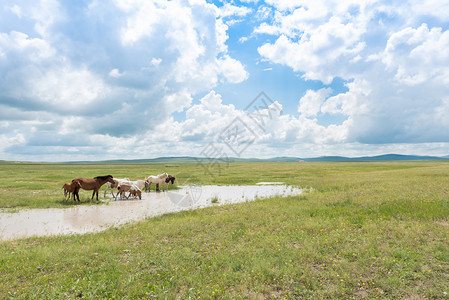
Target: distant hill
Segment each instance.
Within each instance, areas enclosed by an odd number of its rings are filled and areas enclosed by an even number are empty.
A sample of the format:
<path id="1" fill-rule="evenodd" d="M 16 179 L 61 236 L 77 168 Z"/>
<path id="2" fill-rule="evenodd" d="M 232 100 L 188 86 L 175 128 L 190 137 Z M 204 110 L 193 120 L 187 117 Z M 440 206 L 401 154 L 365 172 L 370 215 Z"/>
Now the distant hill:
<path id="1" fill-rule="evenodd" d="M 326 156 L 311 158 L 285 157 L 277 157 L 265 159 L 251 158 L 239 158 L 233 157 L 217 159 L 213 158 L 197 157 L 184 156 L 178 157 L 163 157 L 147 159 L 119 160 L 91 161 L 81 161 L 67 162 L 70 163 L 86 163 L 109 164 L 118 164 L 122 163 L 126 164 L 153 163 L 164 163 L 169 164 L 184 163 L 215 162 L 219 161 L 220 162 L 352 162 L 375 161 L 405 161 L 428 160 L 440 160 L 449 159 L 449 155 L 441 157 L 431 156 L 405 155 L 395 154 L 384 154 L 386 155 L 355 157 L 333 156 Z"/>
<path id="2" fill-rule="evenodd" d="M 428 160 L 438 160 L 449 159 L 449 156 L 444 157 L 426 156 L 411 155 L 389 154 L 374 156 L 354 157 L 330 156 L 325 156 L 321 157 L 304 159 L 307 161 L 330 161 L 328 162 L 344 161 L 348 162 L 353 161 L 405 161 Z"/>

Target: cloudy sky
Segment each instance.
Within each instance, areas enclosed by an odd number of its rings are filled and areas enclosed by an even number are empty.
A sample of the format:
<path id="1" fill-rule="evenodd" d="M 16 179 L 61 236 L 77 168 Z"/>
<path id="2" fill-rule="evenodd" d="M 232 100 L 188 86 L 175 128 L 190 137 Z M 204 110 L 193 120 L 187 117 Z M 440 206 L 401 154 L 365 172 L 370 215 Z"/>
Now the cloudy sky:
<path id="1" fill-rule="evenodd" d="M 206 0 L 82 0 L 2 0 L 0 4 L 0 160 L 57 161 L 150 158 L 165 156 L 201 156 L 213 158 L 228 156 L 252 157 L 344 155 L 357 156 L 391 153 L 433 155 L 449 155 L 449 0 L 384 1 L 368 0 Z"/>

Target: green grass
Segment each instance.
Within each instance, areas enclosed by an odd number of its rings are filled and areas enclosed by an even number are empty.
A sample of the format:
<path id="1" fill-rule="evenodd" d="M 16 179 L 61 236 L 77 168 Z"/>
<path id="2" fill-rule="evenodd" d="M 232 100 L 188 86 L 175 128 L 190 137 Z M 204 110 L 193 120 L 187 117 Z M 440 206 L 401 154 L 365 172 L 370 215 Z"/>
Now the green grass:
<path id="1" fill-rule="evenodd" d="M 93 164 L 53 164 L 0 162 L 0 208 L 34 208 L 65 207 L 79 204 L 72 201 L 65 202 L 62 187 L 64 183 L 69 182 L 73 179 L 79 177 L 94 178 L 92 177 L 111 174 L 115 177 L 120 178 L 128 177 L 132 180 L 143 179 L 148 176 L 161 173 L 165 170 L 169 172 L 178 171 L 181 167 L 173 168 L 165 168 L 163 164 L 143 164 L 125 165 L 119 164 L 115 165 Z M 81 204 L 101 204 L 105 188 L 105 184 L 101 189 L 99 195 L 99 202 L 94 198 L 91 202 L 92 191 L 80 191 Z M 176 188 L 170 184 L 169 189 Z"/>
<path id="2" fill-rule="evenodd" d="M 222 169 L 221 175 L 205 176 L 201 165 L 181 164 L 166 171 L 176 177 L 179 184 L 190 182 L 206 184 L 253 184 L 260 181 L 279 181 L 314 190 L 298 196 L 268 199 L 234 205 L 218 206 L 159 217 L 94 234 L 40 238 L 0 242 L 0 298 L 28 299 L 33 298 L 65 299 L 82 297 L 89 299 L 181 298 L 256 299 L 274 298 L 349 299 L 407 298 L 412 299 L 447 299 L 449 294 L 449 162 L 376 162 L 372 163 L 234 163 Z M 6 172 L 1 164 L 0 189 L 17 192 L 27 200 L 27 193 L 38 192 L 35 202 L 12 200 L 13 194 L 1 195 L 2 207 L 32 207 L 61 206 L 62 191 L 52 192 L 72 177 L 110 174 L 135 179 L 164 171 L 164 165 L 16 165 Z"/>

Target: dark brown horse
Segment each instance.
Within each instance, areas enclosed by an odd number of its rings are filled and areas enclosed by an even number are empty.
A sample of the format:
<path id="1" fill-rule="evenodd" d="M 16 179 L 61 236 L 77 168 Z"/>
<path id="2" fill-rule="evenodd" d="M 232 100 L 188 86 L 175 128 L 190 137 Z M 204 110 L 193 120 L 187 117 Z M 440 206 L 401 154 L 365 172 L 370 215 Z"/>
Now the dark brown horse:
<path id="1" fill-rule="evenodd" d="M 171 181 L 172 184 L 174 184 L 175 178 L 174 176 L 170 175 L 169 174 L 165 181 L 167 183 L 169 183 Z"/>
<path id="2" fill-rule="evenodd" d="M 93 190 L 92 198 L 90 199 L 94 199 L 93 198 L 96 193 L 96 198 L 98 202 L 98 192 L 102 185 L 106 183 L 106 182 L 115 183 L 112 175 L 108 175 L 104 176 L 98 176 L 91 179 L 85 178 L 77 178 L 72 180 L 72 182 L 77 181 L 83 190 Z M 75 191 L 74 197 L 76 194 L 76 196 L 79 202 L 80 201 L 78 191 Z"/>

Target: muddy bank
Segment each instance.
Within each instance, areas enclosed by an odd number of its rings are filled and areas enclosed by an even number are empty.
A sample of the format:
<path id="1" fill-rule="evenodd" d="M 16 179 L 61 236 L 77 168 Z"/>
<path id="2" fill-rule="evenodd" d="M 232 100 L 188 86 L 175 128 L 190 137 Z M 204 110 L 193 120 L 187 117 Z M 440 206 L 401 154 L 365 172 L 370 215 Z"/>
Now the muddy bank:
<path id="1" fill-rule="evenodd" d="M 183 187 L 175 191 L 142 193 L 142 200 L 123 200 L 113 201 L 106 205 L 90 206 L 80 206 L 63 209 L 39 209 L 25 210 L 13 213 L 0 213 L 0 240 L 9 240 L 34 236 L 43 236 L 65 234 L 79 234 L 102 231 L 112 226 L 116 226 L 126 223 L 164 214 L 216 205 L 245 202 L 268 197 L 298 195 L 303 191 L 297 188 L 284 185 L 232 186 L 204 186 L 195 185 Z"/>

